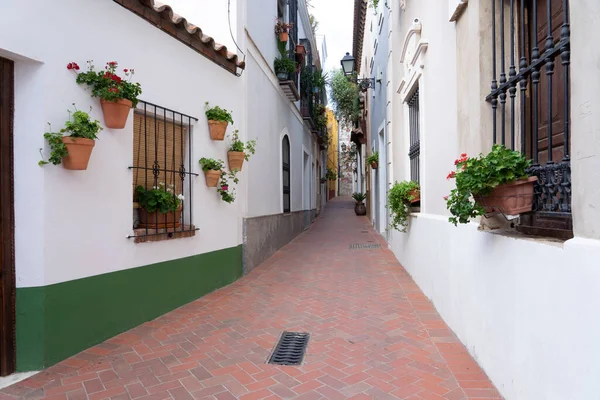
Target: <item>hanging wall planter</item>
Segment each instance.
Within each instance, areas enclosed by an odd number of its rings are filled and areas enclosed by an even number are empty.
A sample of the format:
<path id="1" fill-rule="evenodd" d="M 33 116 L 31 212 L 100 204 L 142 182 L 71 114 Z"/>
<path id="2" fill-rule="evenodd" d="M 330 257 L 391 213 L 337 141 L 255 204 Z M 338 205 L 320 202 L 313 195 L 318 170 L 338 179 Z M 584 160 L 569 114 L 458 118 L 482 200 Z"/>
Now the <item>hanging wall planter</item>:
<path id="1" fill-rule="evenodd" d="M 279 34 L 279 40 L 282 42 L 286 42 L 290 39 L 289 38 L 288 32 L 283 32 Z"/>
<path id="2" fill-rule="evenodd" d="M 37 164 L 41 166 L 50 163 L 54 165 L 63 164 L 64 169 L 75 170 L 86 170 L 98 134 L 102 129 L 99 121 L 91 119 L 88 113 L 78 110 L 73 112 L 69 111 L 70 116 L 70 120 L 65 123 L 65 127 L 58 132 L 48 132 L 43 135 L 48 142 L 50 149 L 50 155 L 47 162 L 43 159 Z M 68 132 L 69 136 L 62 136 Z"/>
<path id="3" fill-rule="evenodd" d="M 241 171 L 245 157 L 245 152 L 229 151 L 228 154 L 228 159 L 229 169 L 232 170 L 236 170 Z"/>
<path id="4" fill-rule="evenodd" d="M 68 155 L 62 159 L 63 168 L 71 170 L 86 170 L 93 149 L 95 145 L 94 139 L 76 138 L 70 137 L 63 137 L 62 141 L 67 149 Z"/>
<path id="5" fill-rule="evenodd" d="M 205 172 L 206 182 L 207 187 L 216 187 L 222 172 L 221 170 L 206 170 L 208 171 L 203 171 Z"/>
<path id="6" fill-rule="evenodd" d="M 227 128 L 229 123 L 233 124 L 232 116 L 230 111 L 223 109 L 218 106 L 213 107 L 209 107 L 209 103 L 207 101 L 205 104 L 205 113 L 208 121 L 209 131 L 210 136 L 212 140 L 216 140 L 220 141 L 224 139 Z"/>
<path id="7" fill-rule="evenodd" d="M 132 103 L 130 100 L 124 99 L 117 100 L 116 102 L 101 99 L 101 104 L 103 112 L 105 125 L 109 128 L 114 129 L 123 129 L 125 126 L 128 118 L 129 112 L 132 107 Z"/>
<path id="8" fill-rule="evenodd" d="M 277 36 L 280 42 L 286 42 L 289 40 L 289 36 L 288 32 L 291 30 L 293 25 L 290 23 L 286 23 L 280 19 L 276 19 L 275 29 L 275 33 Z"/>
<path id="9" fill-rule="evenodd" d="M 210 158 L 200 158 L 199 162 L 205 174 L 206 181 L 207 187 L 216 187 L 219 180 L 222 174 L 222 170 L 224 170 L 225 166 L 223 161 Z"/>
<path id="10" fill-rule="evenodd" d="M 88 71 L 79 73 L 79 66 L 74 62 L 67 64 L 67 69 L 71 70 L 77 74 L 76 81 L 79 84 L 85 84 L 91 87 L 93 97 L 100 97 L 106 127 L 113 129 L 124 129 L 131 109 L 137 105 L 139 96 L 142 92 L 140 84 L 130 82 L 134 73 L 134 69 L 123 69 L 125 77 L 124 79 L 118 76 L 116 72 L 119 63 L 113 61 L 106 63 L 105 71 L 96 71 L 92 62 L 87 60 Z"/>
<path id="11" fill-rule="evenodd" d="M 235 130 L 233 133 L 231 138 L 232 140 L 228 153 L 228 159 L 229 167 L 230 171 L 241 171 L 243 166 L 244 160 L 248 161 L 251 155 L 254 155 L 256 150 L 256 140 L 251 140 L 245 143 L 239 139 L 239 131 Z"/>

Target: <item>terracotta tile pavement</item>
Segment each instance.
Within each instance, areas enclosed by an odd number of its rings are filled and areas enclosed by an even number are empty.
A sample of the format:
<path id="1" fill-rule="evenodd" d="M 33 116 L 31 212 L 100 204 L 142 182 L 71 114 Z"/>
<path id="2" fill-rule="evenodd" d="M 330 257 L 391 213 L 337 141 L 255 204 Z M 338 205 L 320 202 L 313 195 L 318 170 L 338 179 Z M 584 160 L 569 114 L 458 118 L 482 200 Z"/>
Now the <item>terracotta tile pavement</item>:
<path id="1" fill-rule="evenodd" d="M 112 399 L 294 399 L 501 399 L 499 393 L 385 245 L 384 241 L 370 226 L 366 218 L 355 216 L 349 199 L 339 199 L 329 203 L 319 219 L 303 234 L 245 277 L 226 287 L 76 355 L 30 378 L 0 391 L 0 399 L 51 399 L 55 400 Z M 299 367 L 276 366 L 264 363 L 283 330 L 310 332 L 311 338 L 303 365 Z M 349 244 L 372 244 L 381 243 L 382 249 L 349 250 Z"/>

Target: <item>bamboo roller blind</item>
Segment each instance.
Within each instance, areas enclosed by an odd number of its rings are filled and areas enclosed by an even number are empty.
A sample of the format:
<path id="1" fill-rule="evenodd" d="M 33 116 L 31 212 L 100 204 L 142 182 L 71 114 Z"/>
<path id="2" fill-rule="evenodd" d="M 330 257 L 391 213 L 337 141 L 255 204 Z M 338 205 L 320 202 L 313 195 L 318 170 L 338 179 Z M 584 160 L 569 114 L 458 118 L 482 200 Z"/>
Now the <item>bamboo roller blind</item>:
<path id="1" fill-rule="evenodd" d="M 187 129 L 176 122 L 164 121 L 160 115 L 156 118 L 138 113 L 134 113 L 134 126 L 133 163 L 135 167 L 149 168 L 147 169 L 133 168 L 133 192 L 138 185 L 148 188 L 152 188 L 162 181 L 167 185 L 175 184 L 175 193 L 179 194 L 183 192 L 181 176 L 177 172 L 185 162 L 185 137 Z M 152 168 L 156 159 L 161 174 L 155 179 Z"/>

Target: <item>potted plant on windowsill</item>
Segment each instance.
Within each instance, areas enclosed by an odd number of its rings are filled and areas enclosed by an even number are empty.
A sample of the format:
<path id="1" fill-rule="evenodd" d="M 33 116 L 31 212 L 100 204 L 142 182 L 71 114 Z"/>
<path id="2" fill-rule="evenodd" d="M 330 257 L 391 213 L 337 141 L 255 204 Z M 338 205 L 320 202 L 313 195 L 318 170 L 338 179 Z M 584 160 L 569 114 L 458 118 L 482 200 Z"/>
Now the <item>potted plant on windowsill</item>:
<path id="1" fill-rule="evenodd" d="M 49 161 L 42 160 L 37 163 L 41 166 L 51 163 L 54 165 L 62 164 L 65 169 L 76 170 L 86 170 L 98 134 L 102 129 L 99 121 L 91 119 L 88 113 L 75 109 L 74 113 L 68 110 L 70 118 L 65 123 L 65 127 L 58 132 L 48 132 L 43 135 L 48 142 L 50 149 Z M 68 137 L 63 135 L 68 133 Z"/>
<path id="2" fill-rule="evenodd" d="M 200 158 L 199 162 L 205 174 L 206 181 L 207 187 L 217 187 L 217 184 L 221 176 L 222 172 L 225 168 L 224 162 L 221 160 L 217 160 L 210 158 Z"/>
<path id="3" fill-rule="evenodd" d="M 464 153 L 455 161 L 456 171 L 451 171 L 446 179 L 455 179 L 456 186 L 445 199 L 452 216 L 448 220 L 455 225 L 459 223 L 468 223 L 470 219 L 487 214 L 500 213 L 507 215 L 516 215 L 532 210 L 534 183 L 537 177 L 529 177 L 527 173 L 530 163 L 521 153 L 510 150 L 500 145 L 494 145 L 490 153 L 485 156 L 481 154 L 477 157 L 470 158 Z"/>
<path id="4" fill-rule="evenodd" d="M 289 80 L 289 76 L 296 71 L 296 62 L 293 60 L 284 56 L 275 59 L 274 64 L 275 73 L 280 81 Z"/>
<path id="5" fill-rule="evenodd" d="M 282 42 L 287 42 L 289 39 L 289 30 L 290 32 L 294 24 L 290 23 L 286 23 L 280 19 L 276 19 L 275 29 L 275 33 L 277 36 L 279 41 Z"/>
<path id="6" fill-rule="evenodd" d="M 378 152 L 376 151 L 377 152 L 373 152 L 370 156 L 366 158 L 366 163 L 370 165 L 372 169 L 377 169 L 378 167 Z"/>
<path id="7" fill-rule="evenodd" d="M 395 229 L 401 232 L 406 232 L 407 225 L 411 204 L 419 200 L 419 187 L 418 183 L 411 181 L 404 181 L 399 183 L 396 181 L 390 189 L 388 195 L 388 207 L 392 216 L 391 226 Z"/>
<path id="8" fill-rule="evenodd" d="M 144 228 L 156 229 L 165 228 L 179 228 L 181 225 L 182 203 L 185 197 L 181 194 L 175 194 L 175 189 L 174 185 L 167 186 L 162 181 L 151 189 L 147 189 L 140 185 L 136 187 L 136 200 L 141 207 L 138 213 L 140 222 L 139 227 Z"/>
<path id="9" fill-rule="evenodd" d="M 249 161 L 250 156 L 255 154 L 256 148 L 256 140 L 251 140 L 244 144 L 244 142 L 240 140 L 238 135 L 239 131 L 235 130 L 232 135 L 232 141 L 228 153 L 228 161 L 230 170 L 237 170 L 241 172 L 244 160 Z"/>
<path id="10" fill-rule="evenodd" d="M 230 112 L 217 106 L 210 108 L 208 101 L 205 104 L 205 113 L 208 121 L 209 131 L 210 136 L 212 140 L 220 141 L 224 139 L 227 128 L 229 123 L 233 124 L 232 116 Z"/>
<path id="11" fill-rule="evenodd" d="M 88 71 L 79 73 L 80 68 L 77 63 L 72 62 L 67 65 L 67 69 L 76 73 L 76 82 L 79 84 L 85 84 L 91 87 L 93 97 L 99 97 L 101 102 L 106 127 L 113 129 L 123 129 L 127 121 L 130 109 L 135 107 L 138 102 L 138 98 L 142 92 L 140 84 L 131 82 L 134 73 L 134 69 L 123 69 L 125 76 L 125 80 L 116 74 L 118 63 L 114 61 L 107 63 L 104 71 L 96 71 L 92 60 L 87 61 Z"/>
<path id="12" fill-rule="evenodd" d="M 355 209 L 355 214 L 358 216 L 362 216 L 366 215 L 366 207 L 363 202 L 366 198 L 366 194 L 357 192 L 354 192 L 352 196 L 355 201 L 356 201 L 354 211 Z"/>

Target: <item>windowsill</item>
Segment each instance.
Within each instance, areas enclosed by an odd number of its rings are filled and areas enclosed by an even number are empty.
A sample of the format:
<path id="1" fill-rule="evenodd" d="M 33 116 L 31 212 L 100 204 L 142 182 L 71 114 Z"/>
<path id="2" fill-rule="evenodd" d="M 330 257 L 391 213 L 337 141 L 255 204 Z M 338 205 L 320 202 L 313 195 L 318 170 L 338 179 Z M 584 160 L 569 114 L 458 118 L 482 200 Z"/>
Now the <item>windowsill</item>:
<path id="1" fill-rule="evenodd" d="M 489 234 L 511 238 L 519 240 L 524 240 L 552 246 L 562 248 L 566 240 L 559 239 L 548 237 L 542 237 L 526 235 L 522 233 L 515 231 L 502 229 L 490 230 L 477 229 L 481 232 Z"/>
<path id="2" fill-rule="evenodd" d="M 154 242 L 193 237 L 198 229 L 193 225 L 186 225 L 178 228 L 172 228 L 150 229 L 140 228 L 134 229 L 133 237 L 135 243 Z"/>

